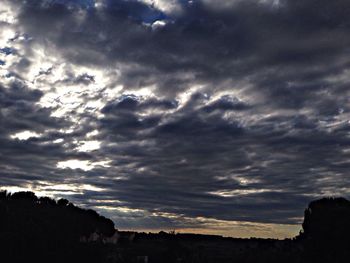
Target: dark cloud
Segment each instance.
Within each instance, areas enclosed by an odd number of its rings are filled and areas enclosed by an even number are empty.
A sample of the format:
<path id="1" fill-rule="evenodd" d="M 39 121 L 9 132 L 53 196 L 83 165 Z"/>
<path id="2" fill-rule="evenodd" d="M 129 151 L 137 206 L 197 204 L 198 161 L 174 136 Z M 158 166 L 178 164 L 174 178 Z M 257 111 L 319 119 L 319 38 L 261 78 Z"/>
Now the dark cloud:
<path id="1" fill-rule="evenodd" d="M 10 168 L 4 169 L 1 177 L 6 185 L 22 185 L 26 182 L 47 181 L 95 186 L 105 191 L 82 190 L 84 195 L 71 197 L 85 206 L 127 207 L 129 212 L 107 210 L 127 228 L 127 221 L 144 223 L 144 227 L 174 225 L 183 226 L 185 218 L 205 217 L 220 220 L 231 220 L 270 223 L 299 223 L 303 209 L 310 200 L 323 195 L 349 195 L 350 182 L 348 178 L 350 145 L 349 136 L 349 67 L 350 21 L 348 17 L 350 3 L 344 0 L 218 1 L 179 1 L 180 12 L 165 12 L 157 5 L 147 5 L 140 1 L 15 1 L 7 2 L 18 14 L 15 26 L 18 36 L 0 48 L 2 67 L 8 67 L 7 77 L 17 80 L 0 87 L 1 121 L 1 155 Z M 58 162 L 72 159 L 95 163 L 109 161 L 108 166 L 98 165 L 89 171 L 56 168 Z M 25 140 L 11 139 L 11 135 L 26 130 L 41 133 L 41 137 Z M 38 102 L 51 92 L 56 92 L 58 104 L 43 106 Z M 92 140 L 100 142 L 99 148 L 89 152 L 80 150 L 84 143 Z M 50 65 L 45 68 L 38 59 L 37 48 L 45 49 Z M 38 62 L 40 69 L 33 81 L 30 73 Z M 178 220 L 161 215 L 153 216 L 161 212 L 179 215 Z M 66 113 L 54 118 L 55 112 L 64 109 Z M 19 163 L 20 171 L 15 173 L 10 170 Z M 25 86 L 26 81 L 35 88 Z"/>
<path id="2" fill-rule="evenodd" d="M 135 100 L 126 98 L 124 107 L 114 112 L 109 111 L 105 118 L 111 120 L 109 114 L 114 115 L 113 121 L 106 125 L 102 119 L 101 130 L 106 132 L 103 138 L 109 138 L 111 143 L 126 142 L 130 143 L 119 147 L 114 144 L 110 149 L 107 143 L 104 151 L 115 161 L 115 167 L 124 165 L 131 167 L 124 172 L 127 179 L 118 183 L 115 187 L 115 193 L 121 192 L 116 199 L 127 196 L 126 201 L 138 208 L 156 209 L 160 207 L 165 211 L 173 213 L 185 213 L 194 217 L 202 215 L 223 219 L 231 219 L 251 221 L 277 222 L 284 217 L 284 222 L 295 223 L 296 217 L 301 214 L 296 208 L 319 194 L 322 181 L 336 172 L 345 175 L 349 164 L 335 165 L 336 160 L 346 158 L 341 151 L 349 145 L 348 140 L 339 134 L 328 134 L 317 130 L 314 124 L 302 117 L 276 118 L 267 118 L 265 122 L 255 127 L 245 128 L 236 123 L 230 123 L 222 119 L 222 112 L 227 110 L 242 110 L 229 107 L 216 108 L 221 111 L 213 114 L 206 105 L 194 111 L 192 107 L 184 107 L 175 114 L 152 123 L 145 120 L 146 125 L 141 121 L 128 125 L 117 121 L 127 107 L 129 114 L 127 120 L 136 120 L 137 109 Z M 344 177 L 339 181 L 334 175 L 331 188 L 344 184 Z M 326 173 L 323 175 L 311 169 L 324 167 Z M 213 196 L 219 189 L 223 190 L 223 196 Z M 120 155 L 124 157 L 124 164 L 119 162 Z M 198 99 L 196 94 L 191 100 Z M 142 143 L 150 141 L 149 145 Z M 195 103 L 190 100 L 188 104 Z"/>

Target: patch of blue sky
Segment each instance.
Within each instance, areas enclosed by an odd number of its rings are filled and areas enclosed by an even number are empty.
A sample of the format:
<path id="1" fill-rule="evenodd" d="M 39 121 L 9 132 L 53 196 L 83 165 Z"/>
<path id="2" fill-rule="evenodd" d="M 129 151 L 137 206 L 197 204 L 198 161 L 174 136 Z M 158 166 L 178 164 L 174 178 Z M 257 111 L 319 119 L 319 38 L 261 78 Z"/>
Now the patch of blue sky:
<path id="1" fill-rule="evenodd" d="M 152 23 L 158 20 L 164 20 L 169 19 L 167 15 L 161 11 L 151 6 L 141 2 L 133 0 L 126 1 L 120 0 L 107 0 L 106 3 L 107 8 L 112 12 L 119 12 L 123 13 L 130 18 L 140 22 L 147 23 Z"/>
<path id="2" fill-rule="evenodd" d="M 51 0 L 52 3 L 56 3 L 68 5 L 75 5 L 84 8 L 93 8 L 95 4 L 95 0 Z"/>
<path id="3" fill-rule="evenodd" d="M 166 14 L 159 10 L 153 7 L 141 2 L 134 0 L 106 0 L 105 2 L 108 9 L 112 10 L 110 11 L 116 10 L 120 12 L 124 12 L 130 18 L 140 22 L 153 24 L 152 23 L 159 20 L 167 20 L 170 18 Z M 95 4 L 95 0 L 51 0 L 50 3 L 57 3 L 67 5 L 75 5 L 87 9 L 94 8 Z"/>
<path id="4" fill-rule="evenodd" d="M 140 19 L 145 23 L 152 23 L 159 20 L 164 20 L 168 19 L 168 16 L 162 12 L 161 12 L 157 10 L 153 9 L 153 10 L 144 13 L 140 15 Z"/>
<path id="5" fill-rule="evenodd" d="M 13 54 L 14 52 L 14 50 L 13 49 L 9 47 L 4 47 L 6 48 L 0 48 L 0 53 L 7 55 Z"/>
<path id="6" fill-rule="evenodd" d="M 182 6 L 186 6 L 191 3 L 195 2 L 195 0 L 178 0 L 176 1 L 182 5 Z"/>

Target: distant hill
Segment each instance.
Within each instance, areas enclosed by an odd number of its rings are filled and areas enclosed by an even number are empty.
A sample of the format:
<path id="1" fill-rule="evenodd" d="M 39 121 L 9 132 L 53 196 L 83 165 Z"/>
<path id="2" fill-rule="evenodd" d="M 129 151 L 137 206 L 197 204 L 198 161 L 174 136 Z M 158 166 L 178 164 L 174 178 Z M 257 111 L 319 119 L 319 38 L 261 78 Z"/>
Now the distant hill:
<path id="1" fill-rule="evenodd" d="M 37 197 L 33 192 L 21 192 L 10 194 L 5 191 L 0 193 L 0 258 L 12 263 L 19 262 L 54 263 L 58 262 L 111 263 L 135 263 L 139 262 L 158 263 L 173 263 L 177 262 L 190 263 L 223 263 L 227 262 L 252 263 L 326 263 L 330 262 L 341 263 L 350 262 L 350 201 L 343 198 L 325 198 L 311 202 L 305 211 L 305 215 L 301 233 L 293 239 L 280 240 L 268 239 L 247 239 L 225 238 L 218 236 L 187 234 L 166 233 L 162 231 L 157 234 L 138 233 L 136 234 L 119 232 L 120 238 L 117 244 L 107 244 L 98 239 L 94 242 L 87 241 L 89 236 L 96 236 L 111 237 L 115 232 L 114 222 L 91 210 L 78 208 L 66 199 L 55 200 L 47 197 Z"/>

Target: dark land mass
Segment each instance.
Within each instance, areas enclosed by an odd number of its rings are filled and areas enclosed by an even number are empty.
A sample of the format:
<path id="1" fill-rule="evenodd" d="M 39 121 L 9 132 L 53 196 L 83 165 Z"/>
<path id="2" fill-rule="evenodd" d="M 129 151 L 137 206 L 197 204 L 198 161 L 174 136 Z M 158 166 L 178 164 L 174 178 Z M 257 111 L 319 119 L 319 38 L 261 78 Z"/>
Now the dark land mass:
<path id="1" fill-rule="evenodd" d="M 0 262 L 45 262 L 49 263 L 68 262 L 88 262 L 101 263 L 110 262 L 131 263 L 135 262 L 160 263 L 184 262 L 193 263 L 223 263 L 230 262 L 249 263 L 298 262 L 302 263 L 319 262 L 350 262 L 350 201 L 343 198 L 325 198 L 311 202 L 306 210 L 302 230 L 299 235 L 292 239 L 281 240 L 252 238 L 248 239 L 228 238 L 219 236 L 188 234 L 165 233 L 151 234 L 116 231 L 113 222 L 92 210 L 78 208 L 67 200 L 61 199 L 57 201 L 47 197 L 37 197 L 33 192 L 20 192 L 12 194 L 5 192 L 0 192 Z"/>

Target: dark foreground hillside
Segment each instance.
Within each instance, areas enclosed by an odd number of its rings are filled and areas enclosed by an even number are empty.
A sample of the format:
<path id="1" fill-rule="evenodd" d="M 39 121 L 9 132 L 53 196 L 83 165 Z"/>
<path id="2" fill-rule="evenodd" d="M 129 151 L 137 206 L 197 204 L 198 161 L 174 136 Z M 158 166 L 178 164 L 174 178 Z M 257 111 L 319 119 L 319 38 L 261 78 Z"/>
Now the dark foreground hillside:
<path id="1" fill-rule="evenodd" d="M 225 238 L 218 236 L 167 233 L 163 232 L 156 234 L 137 233 L 137 234 L 115 231 L 113 221 L 98 215 L 95 211 L 78 208 L 64 199 L 56 201 L 47 197 L 39 198 L 30 192 L 22 192 L 11 194 L 0 192 L 0 262 L 122 262 L 126 263 L 149 262 L 165 263 L 177 262 L 200 263 L 238 262 L 243 263 L 272 262 L 309 262 L 350 262 L 350 202 L 342 198 L 329 198 L 311 202 L 305 212 L 305 216 L 300 235 L 292 239 L 281 240 L 265 239 L 245 239 Z"/>

